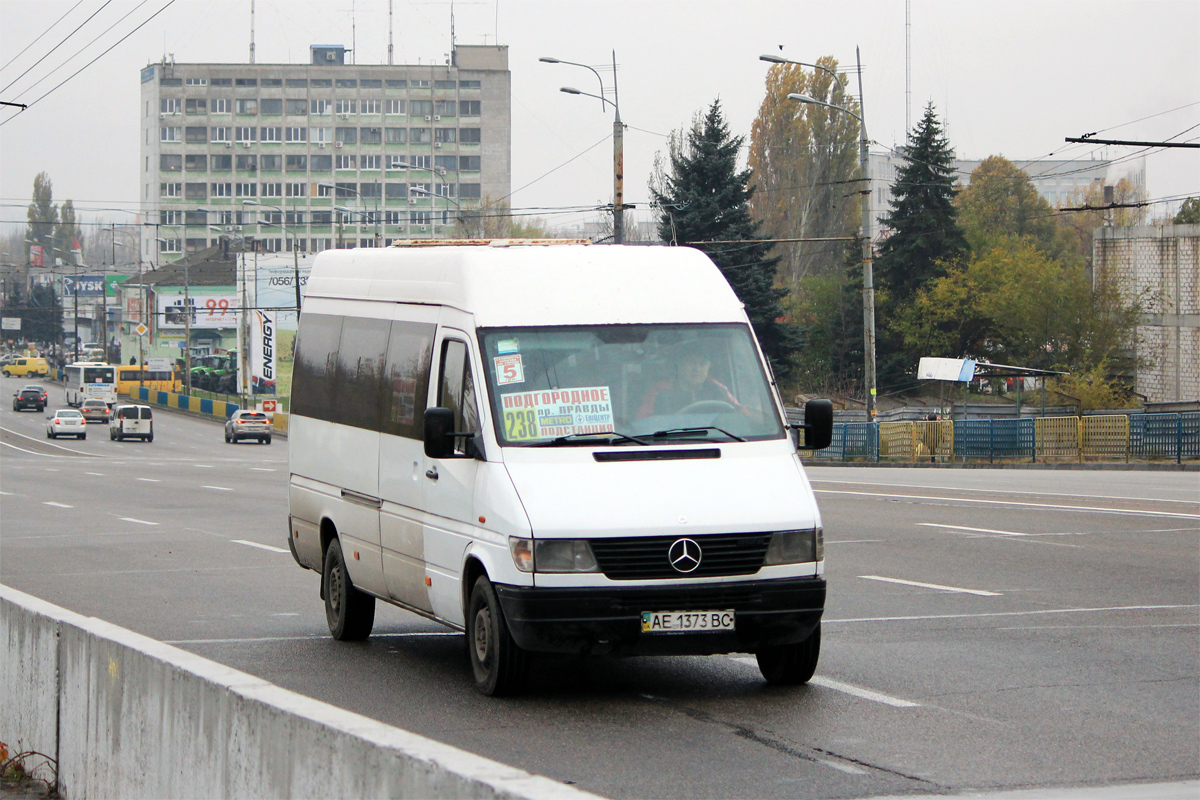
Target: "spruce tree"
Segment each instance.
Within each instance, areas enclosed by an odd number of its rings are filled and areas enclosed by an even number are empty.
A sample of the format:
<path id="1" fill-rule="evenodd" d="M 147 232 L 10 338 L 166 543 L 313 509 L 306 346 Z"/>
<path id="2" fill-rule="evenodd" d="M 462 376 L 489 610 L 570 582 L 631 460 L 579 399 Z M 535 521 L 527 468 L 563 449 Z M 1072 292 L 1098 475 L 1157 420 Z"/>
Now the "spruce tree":
<path id="1" fill-rule="evenodd" d="M 785 380 L 792 372 L 791 355 L 799 348 L 801 340 L 799 329 L 783 320 L 786 313 L 781 301 L 788 291 L 774 286 L 778 257 L 767 257 L 772 245 L 758 242 L 760 224 L 750 216 L 749 203 L 753 190 L 749 186 L 750 170 L 737 170 L 737 157 L 744 137 L 731 137 L 718 101 L 714 101 L 702 119 L 698 115 L 687 135 L 673 135 L 669 151 L 669 172 L 658 169 L 649 191 L 659 208 L 658 231 L 663 241 L 700 248 L 716 263 L 745 308 L 757 336 L 778 380 Z M 738 242 L 734 244 L 702 244 L 713 240 Z"/>
<path id="2" fill-rule="evenodd" d="M 877 283 L 889 295 L 889 304 L 900 305 L 907 303 L 923 285 L 932 279 L 944 275 L 947 267 L 960 261 L 968 252 L 966 239 L 956 220 L 955 196 L 954 156 L 931 102 L 912 135 L 910 144 L 899 149 L 905 160 L 897 173 L 897 180 L 891 188 L 891 209 L 880 221 L 892 232 L 881 244 L 875 266 Z"/>

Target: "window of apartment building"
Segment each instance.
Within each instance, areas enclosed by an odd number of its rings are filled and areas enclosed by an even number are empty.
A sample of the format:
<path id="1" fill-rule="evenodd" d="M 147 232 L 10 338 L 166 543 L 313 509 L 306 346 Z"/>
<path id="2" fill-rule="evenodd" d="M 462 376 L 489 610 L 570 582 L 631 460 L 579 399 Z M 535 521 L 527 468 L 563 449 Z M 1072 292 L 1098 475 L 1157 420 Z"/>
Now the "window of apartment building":
<path id="1" fill-rule="evenodd" d="M 231 128 L 223 126 L 215 126 L 210 128 L 211 141 L 214 143 L 225 143 L 231 141 Z"/>
<path id="2" fill-rule="evenodd" d="M 457 129 L 453 128 L 436 128 L 434 132 L 434 141 L 442 144 L 453 143 L 457 142 Z"/>
<path id="3" fill-rule="evenodd" d="M 381 197 L 382 185 L 376 182 L 362 182 L 359 187 L 359 197 L 365 199 L 377 199 Z"/>
<path id="4" fill-rule="evenodd" d="M 241 225 L 243 218 L 241 210 L 225 210 L 218 212 L 218 224 L 223 225 Z"/>
<path id="5" fill-rule="evenodd" d="M 228 182 L 211 183 L 211 197 L 224 198 L 232 197 L 232 183 Z"/>
<path id="6" fill-rule="evenodd" d="M 248 171 L 252 172 L 257 171 L 257 155 L 249 154 L 251 155 L 240 155 L 236 156 L 236 169 L 239 171 Z"/>
<path id="7" fill-rule="evenodd" d="M 432 193 L 432 185 L 429 183 L 412 183 L 410 186 L 409 197 L 422 198 L 430 196 Z"/>
<path id="8" fill-rule="evenodd" d="M 187 182 L 184 187 L 185 193 L 185 199 L 194 201 L 207 199 L 208 195 L 207 190 L 207 184 L 200 182 Z"/>
<path id="9" fill-rule="evenodd" d="M 356 183 L 348 182 L 338 182 L 336 185 L 336 198 L 345 199 L 357 197 L 358 186 Z"/>
<path id="10" fill-rule="evenodd" d="M 439 155 L 434 157 L 434 166 L 439 172 L 454 171 L 458 169 L 458 156 L 453 156 Z"/>
<path id="11" fill-rule="evenodd" d="M 384 141 L 388 144 L 403 144 L 407 142 L 407 128 L 400 128 L 390 127 L 384 129 Z"/>
<path id="12" fill-rule="evenodd" d="M 272 253 L 276 253 L 283 252 L 282 238 L 261 238 L 257 240 L 263 252 Z"/>
<path id="13" fill-rule="evenodd" d="M 311 127 L 308 132 L 310 142 L 319 146 L 325 145 L 332 141 L 333 128 L 324 127 Z"/>
<path id="14" fill-rule="evenodd" d="M 247 182 L 240 182 L 235 185 L 236 197 L 243 198 L 252 198 L 257 197 L 257 183 Z"/>
<path id="15" fill-rule="evenodd" d="M 308 159 L 306 155 L 288 155 L 286 158 L 286 167 L 287 171 L 298 171 L 302 172 L 307 171 L 308 163 Z"/>
<path id="16" fill-rule="evenodd" d="M 287 211 L 285 215 L 285 224 L 291 226 L 303 226 L 305 223 L 305 213 L 300 211 Z M 304 195 L 292 195 L 298 197 Z"/>
<path id="17" fill-rule="evenodd" d="M 162 253 L 177 253 L 181 252 L 180 240 L 176 238 L 167 238 L 159 241 L 160 251 Z"/>
<path id="18" fill-rule="evenodd" d="M 385 102 L 385 114 L 390 115 L 402 115 L 406 113 L 406 106 L 407 104 L 405 100 L 396 100 L 390 99 Z"/>
<path id="19" fill-rule="evenodd" d="M 464 171 L 479 171 L 481 168 L 481 156 L 459 156 L 459 162 L 458 169 Z"/>
<path id="20" fill-rule="evenodd" d="M 463 183 L 459 185 L 459 197 L 462 199 L 481 199 L 481 185 L 477 183 Z"/>
<path id="21" fill-rule="evenodd" d="M 430 80 L 424 79 L 411 79 L 410 82 L 410 87 L 415 88 L 430 88 L 431 84 Z"/>
<path id="22" fill-rule="evenodd" d="M 457 88 L 457 82 L 453 80 L 436 80 L 434 89 L 448 89 L 452 90 Z"/>
<path id="23" fill-rule="evenodd" d="M 308 188 L 308 184 L 303 182 L 290 182 L 286 184 L 287 196 L 293 198 L 300 198 L 309 196 Z"/>
<path id="24" fill-rule="evenodd" d="M 285 82 L 286 87 L 291 88 L 306 88 L 308 85 L 308 79 L 300 79 L 288 78 Z"/>
<path id="25" fill-rule="evenodd" d="M 263 211 L 261 215 L 263 223 L 266 224 L 280 225 L 282 222 L 282 213 L 277 211 Z"/>
<path id="26" fill-rule="evenodd" d="M 337 155 L 335 163 L 335 168 L 339 170 L 356 169 L 357 167 L 357 160 L 355 155 Z"/>
<path id="27" fill-rule="evenodd" d="M 384 223 L 387 225 L 397 225 L 407 223 L 407 212 L 397 211 L 385 211 L 383 215 L 384 217 Z"/>
<path id="28" fill-rule="evenodd" d="M 427 128 L 411 128 L 409 134 L 410 142 L 414 144 L 427 144 L 431 142 L 431 131 Z"/>
<path id="29" fill-rule="evenodd" d="M 382 128 L 378 127 L 363 127 L 359 129 L 360 142 L 365 145 L 368 144 L 382 144 Z"/>
<path id="30" fill-rule="evenodd" d="M 208 85 L 208 79 L 204 78 L 184 78 L 184 85 L 187 86 L 203 87 Z"/>
<path id="31" fill-rule="evenodd" d="M 189 98 L 185 100 L 185 113 L 188 115 L 203 115 L 207 113 L 207 100 L 203 98 Z"/>
<path id="32" fill-rule="evenodd" d="M 410 116 L 431 116 L 433 113 L 433 102 L 430 100 L 409 100 L 409 112 Z"/>
<path id="33" fill-rule="evenodd" d="M 456 196 L 456 184 L 443 182 L 436 185 L 436 192 L 438 196 L 443 197 L 452 198 Z"/>
<path id="34" fill-rule="evenodd" d="M 459 102 L 459 114 L 462 116 L 481 116 L 481 101 L 475 100 L 464 100 Z"/>
<path id="35" fill-rule="evenodd" d="M 290 126 L 285 129 L 285 138 L 288 143 L 303 143 L 307 141 L 308 128 L 304 127 L 294 127 Z"/>
<path id="36" fill-rule="evenodd" d="M 385 186 L 385 199 L 390 200 L 402 200 L 408 198 L 408 186 L 404 183 L 387 183 Z"/>
<path id="37" fill-rule="evenodd" d="M 185 241 L 185 248 L 187 253 L 195 253 L 208 247 L 206 238 L 187 238 Z"/>
<path id="38" fill-rule="evenodd" d="M 184 157 L 184 162 L 185 168 L 189 171 L 207 171 L 207 156 L 202 154 L 189 154 Z"/>
<path id="39" fill-rule="evenodd" d="M 332 104 L 330 100 L 326 99 L 313 99 L 309 101 L 309 113 L 312 115 L 328 115 L 332 113 Z"/>
<path id="40" fill-rule="evenodd" d="M 333 224 L 333 211 L 313 211 L 311 214 L 311 224 L 315 226 L 322 225 L 329 225 Z"/>
<path id="41" fill-rule="evenodd" d="M 263 78 L 260 83 L 261 86 L 266 87 L 282 87 L 282 79 L 276 78 Z"/>
<path id="42" fill-rule="evenodd" d="M 365 99 L 361 101 L 360 108 L 360 113 L 365 114 L 378 115 L 382 113 L 382 100 L 374 99 Z"/>
<path id="43" fill-rule="evenodd" d="M 283 114 L 283 100 L 276 98 L 267 99 L 265 98 L 260 101 L 260 114 L 267 116 L 277 116 Z"/>
<path id="44" fill-rule="evenodd" d="M 402 155 L 392 155 L 387 157 L 387 169 L 392 170 L 407 169 L 409 165 L 406 156 Z"/>
<path id="45" fill-rule="evenodd" d="M 364 79 L 359 81 L 359 87 L 363 89 L 382 89 L 382 80 L 378 79 Z"/>
<path id="46" fill-rule="evenodd" d="M 271 171 L 280 171 L 283 160 L 280 155 L 259 155 L 259 169 L 264 172 Z"/>
<path id="47" fill-rule="evenodd" d="M 481 80 L 461 80 L 459 83 L 459 89 L 481 89 Z"/>
<path id="48" fill-rule="evenodd" d="M 172 226 L 182 224 L 183 218 L 183 212 L 178 210 L 171 210 L 169 211 L 160 211 L 160 217 L 159 221 L 161 225 L 167 225 Z"/>
<path id="49" fill-rule="evenodd" d="M 427 211 L 409 211 L 409 220 L 410 224 L 419 225 L 429 225 L 431 222 L 431 212 Z"/>
<path id="50" fill-rule="evenodd" d="M 410 155 L 407 160 L 407 162 L 412 168 L 423 169 L 429 170 L 432 166 L 432 157 L 428 155 Z"/>
<path id="51" fill-rule="evenodd" d="M 333 157 L 330 155 L 311 155 L 309 163 L 311 172 L 331 171 L 333 167 Z"/>
<path id="52" fill-rule="evenodd" d="M 178 98 L 160 98 L 160 114 L 173 115 L 177 115 L 181 113 L 181 100 Z"/>
<path id="53" fill-rule="evenodd" d="M 316 88 L 329 88 L 333 85 L 331 79 L 324 78 L 322 79 L 310 79 L 309 86 Z"/>
<path id="54" fill-rule="evenodd" d="M 160 171 L 181 171 L 183 167 L 183 157 L 180 155 L 172 155 L 162 154 L 160 157 Z"/>
<path id="55" fill-rule="evenodd" d="M 330 238 L 313 238 L 311 241 L 311 252 L 317 253 L 325 250 L 333 249 L 333 240 Z"/>
<path id="56" fill-rule="evenodd" d="M 256 115 L 258 112 L 258 100 L 250 98 L 240 98 L 235 100 L 235 112 L 240 115 Z"/>
<path id="57" fill-rule="evenodd" d="M 235 140 L 240 143 L 251 143 L 256 141 L 258 131 L 256 127 L 248 126 L 240 126 L 235 128 Z"/>
<path id="58" fill-rule="evenodd" d="M 179 198 L 182 193 L 182 183 L 178 182 L 166 182 L 160 184 L 160 197 Z"/>
<path id="59" fill-rule="evenodd" d="M 212 114 L 231 114 L 231 106 L 229 98 L 213 98 L 210 105 Z"/>
<path id="60" fill-rule="evenodd" d="M 211 156 L 211 165 L 210 167 L 212 171 L 228 171 L 232 170 L 232 164 L 233 160 L 231 155 L 224 154 L 222 155 L 215 155 Z"/>
<path id="61" fill-rule="evenodd" d="M 185 139 L 186 143 L 195 144 L 203 144 L 207 142 L 208 130 L 207 126 L 187 126 L 185 129 Z"/>
<path id="62" fill-rule="evenodd" d="M 455 100 L 436 100 L 434 103 L 434 114 L 440 116 L 447 116 L 452 117 L 456 116 L 457 104 Z"/>
<path id="63" fill-rule="evenodd" d="M 351 99 L 337 99 L 335 106 L 335 113 L 339 115 L 346 115 L 357 114 L 357 100 Z"/>
<path id="64" fill-rule="evenodd" d="M 232 78 L 213 78 L 209 81 L 211 86 L 232 86 Z"/>
<path id="65" fill-rule="evenodd" d="M 386 80 L 386 88 L 407 88 L 408 83 L 407 80 Z"/>
<path id="66" fill-rule="evenodd" d="M 358 84 L 357 79 L 336 79 L 335 84 L 337 88 L 357 88 Z"/>
<path id="67" fill-rule="evenodd" d="M 261 130 L 261 137 L 260 141 L 264 143 L 278 143 L 282 141 L 282 127 L 263 127 Z"/>
<path id="68" fill-rule="evenodd" d="M 290 116 L 303 115 L 307 114 L 308 102 L 304 99 L 287 99 L 285 102 L 285 113 Z"/>
<path id="69" fill-rule="evenodd" d="M 356 144 L 358 129 L 354 127 L 339 127 L 335 129 L 335 136 L 336 142 L 347 144 Z"/>
<path id="70" fill-rule="evenodd" d="M 181 142 L 181 127 L 175 126 L 162 126 L 160 129 L 160 142 Z"/>
<path id="71" fill-rule="evenodd" d="M 382 157 L 378 155 L 360 155 L 360 169 L 365 170 L 376 170 L 381 169 Z"/>
<path id="72" fill-rule="evenodd" d="M 283 184 L 278 182 L 261 183 L 261 197 L 268 198 L 277 198 L 282 196 L 282 190 Z"/>
<path id="73" fill-rule="evenodd" d="M 207 213 L 203 211 L 186 211 L 184 215 L 186 225 L 191 226 L 207 226 Z"/>
<path id="74" fill-rule="evenodd" d="M 258 80 L 255 78 L 235 78 L 235 85 L 241 87 L 254 87 L 258 85 Z"/>
<path id="75" fill-rule="evenodd" d="M 459 141 L 462 143 L 466 143 L 477 144 L 481 142 L 481 128 L 461 128 L 459 131 Z"/>

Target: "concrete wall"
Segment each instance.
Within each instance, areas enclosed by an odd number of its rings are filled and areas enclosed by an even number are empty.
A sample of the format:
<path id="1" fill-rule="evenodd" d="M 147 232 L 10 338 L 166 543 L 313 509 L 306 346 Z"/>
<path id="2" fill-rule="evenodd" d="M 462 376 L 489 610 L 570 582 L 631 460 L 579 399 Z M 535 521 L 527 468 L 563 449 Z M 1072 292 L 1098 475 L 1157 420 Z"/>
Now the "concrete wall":
<path id="1" fill-rule="evenodd" d="M 0 584 L 0 741 L 57 758 L 60 790 L 65 798 L 271 797 L 520 798 L 532 800 L 580 800 L 594 796 L 274 686 L 265 681 L 94 618 L 83 617 Z"/>

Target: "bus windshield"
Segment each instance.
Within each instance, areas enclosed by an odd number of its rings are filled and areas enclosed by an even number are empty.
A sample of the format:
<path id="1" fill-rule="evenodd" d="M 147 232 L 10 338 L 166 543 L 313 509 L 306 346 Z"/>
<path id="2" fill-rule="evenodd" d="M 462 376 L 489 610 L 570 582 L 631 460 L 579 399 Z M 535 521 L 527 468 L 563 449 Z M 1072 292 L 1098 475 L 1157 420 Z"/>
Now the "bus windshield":
<path id="1" fill-rule="evenodd" d="M 783 438 L 783 423 L 749 329 L 746 324 L 689 324 L 685 325 L 625 325 L 484 329 L 480 333 L 487 388 L 500 442 L 506 445 L 634 444 L 687 441 L 733 441 Z"/>

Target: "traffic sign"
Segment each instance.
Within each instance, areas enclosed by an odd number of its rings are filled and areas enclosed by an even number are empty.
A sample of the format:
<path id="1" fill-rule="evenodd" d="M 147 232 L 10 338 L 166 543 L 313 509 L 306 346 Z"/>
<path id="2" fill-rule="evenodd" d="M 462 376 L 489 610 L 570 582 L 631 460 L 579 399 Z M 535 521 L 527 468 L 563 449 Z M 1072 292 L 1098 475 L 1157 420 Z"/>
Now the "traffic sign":
<path id="1" fill-rule="evenodd" d="M 148 327 L 143 323 L 138 323 L 138 325 L 134 327 L 134 332 L 139 336 L 145 336 L 149 331 Z"/>
<path id="2" fill-rule="evenodd" d="M 277 401 L 272 399 L 265 399 L 261 401 L 262 409 L 265 412 L 276 412 L 277 408 Z"/>

